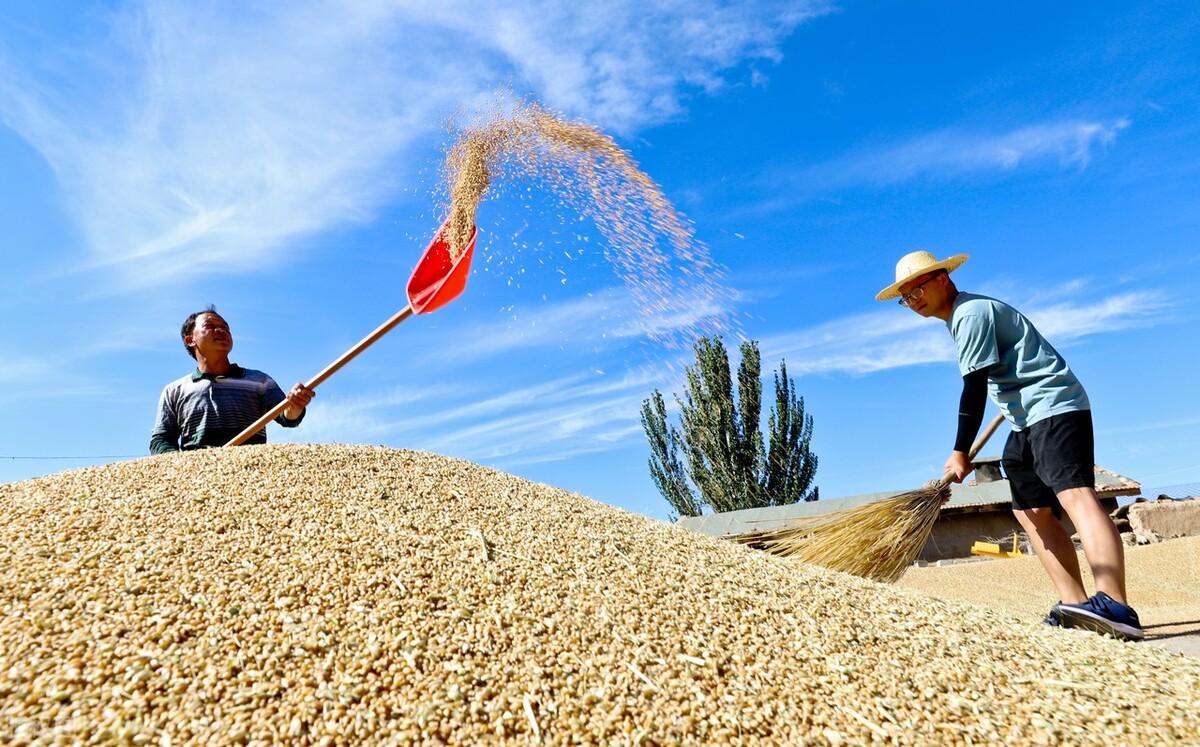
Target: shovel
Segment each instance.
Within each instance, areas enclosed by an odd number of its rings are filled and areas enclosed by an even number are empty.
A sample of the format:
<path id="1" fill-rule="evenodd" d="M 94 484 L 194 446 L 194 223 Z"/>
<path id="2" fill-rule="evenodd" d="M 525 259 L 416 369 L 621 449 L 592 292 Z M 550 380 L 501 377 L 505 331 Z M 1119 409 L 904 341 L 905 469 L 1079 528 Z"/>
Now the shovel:
<path id="1" fill-rule="evenodd" d="M 409 316 L 429 313 L 447 304 L 459 295 L 465 287 L 478 231 L 474 226 L 466 247 L 456 260 L 452 257 L 446 236 L 449 225 L 448 220 L 437 233 L 421 257 L 408 282 L 406 290 L 409 305 L 395 314 L 306 383 L 307 388 L 314 389 Z M 286 398 L 228 442 L 225 447 L 240 445 L 261 430 L 287 408 L 288 402 Z"/>

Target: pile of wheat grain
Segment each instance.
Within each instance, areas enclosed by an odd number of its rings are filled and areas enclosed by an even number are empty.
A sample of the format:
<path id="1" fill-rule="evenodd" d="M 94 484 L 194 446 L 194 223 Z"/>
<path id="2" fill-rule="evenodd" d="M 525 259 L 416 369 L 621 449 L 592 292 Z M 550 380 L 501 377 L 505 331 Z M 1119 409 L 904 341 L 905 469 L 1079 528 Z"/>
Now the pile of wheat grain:
<path id="1" fill-rule="evenodd" d="M 0 488 L 0 743 L 339 744 L 438 742 L 901 744 L 1157 744 L 1200 739 L 1200 662 L 1078 631 L 1059 631 L 772 557 L 463 461 L 427 454 L 368 447 L 280 445 L 183 453 L 70 472 Z"/>

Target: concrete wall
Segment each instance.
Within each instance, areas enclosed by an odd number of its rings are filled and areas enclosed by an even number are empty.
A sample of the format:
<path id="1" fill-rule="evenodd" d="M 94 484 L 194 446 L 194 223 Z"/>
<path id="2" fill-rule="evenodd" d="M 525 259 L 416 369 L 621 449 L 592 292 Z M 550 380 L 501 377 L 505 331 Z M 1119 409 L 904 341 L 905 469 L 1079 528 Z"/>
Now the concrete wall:
<path id="1" fill-rule="evenodd" d="M 1180 537 L 1200 535 L 1200 500 L 1188 500 L 1184 501 L 1161 501 L 1146 503 L 1138 503 L 1130 506 L 1128 517 L 1131 529 L 1140 542 L 1149 542 Z"/>

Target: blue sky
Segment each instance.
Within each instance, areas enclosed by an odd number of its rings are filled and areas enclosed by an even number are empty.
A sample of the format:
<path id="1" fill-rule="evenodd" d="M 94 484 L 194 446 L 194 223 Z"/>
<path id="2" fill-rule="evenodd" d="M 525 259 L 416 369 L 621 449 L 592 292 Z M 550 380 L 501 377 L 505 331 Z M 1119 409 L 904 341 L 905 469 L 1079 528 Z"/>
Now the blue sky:
<path id="1" fill-rule="evenodd" d="M 158 392 L 191 366 L 177 336 L 183 316 L 213 302 L 233 325 L 236 362 L 269 372 L 285 386 L 306 379 L 404 305 L 403 283 L 442 216 L 437 189 L 448 118 L 476 111 L 504 87 L 605 128 L 655 177 L 724 267 L 742 332 L 761 343 L 765 367 L 785 358 L 813 417 L 823 497 L 914 487 L 937 475 L 953 440 L 959 381 L 945 327 L 874 299 L 900 255 L 917 248 L 972 255 L 955 277 L 960 287 L 1001 297 L 1029 314 L 1074 366 L 1093 400 L 1098 462 L 1151 486 L 1200 480 L 1200 402 L 1195 387 L 1200 251 L 1200 11 L 1192 3 L 780 3 L 525 3 L 293 2 L 248 12 L 240 2 L 7 3 L 0 7 L 0 214 L 6 285 L 0 304 L 0 482 L 146 453 Z M 272 440 L 369 443 L 431 450 L 472 460 L 657 517 L 669 512 L 649 480 L 637 410 L 651 390 L 679 391 L 683 355 L 646 334 L 648 321 L 604 259 L 602 237 L 532 184 L 519 183 L 480 207 L 481 242 L 468 289 L 453 305 L 403 325 L 322 386 L 301 429 L 270 432 Z"/>

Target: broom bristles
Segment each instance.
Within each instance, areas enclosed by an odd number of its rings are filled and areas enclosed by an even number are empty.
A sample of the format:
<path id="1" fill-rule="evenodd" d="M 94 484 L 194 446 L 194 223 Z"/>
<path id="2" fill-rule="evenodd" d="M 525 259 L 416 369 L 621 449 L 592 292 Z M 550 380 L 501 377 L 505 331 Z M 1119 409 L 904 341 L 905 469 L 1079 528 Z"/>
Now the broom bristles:
<path id="1" fill-rule="evenodd" d="M 882 582 L 894 582 L 912 565 L 928 541 L 948 491 L 944 484 L 935 482 L 925 487 L 862 506 L 837 512 L 782 529 L 740 535 L 733 538 L 738 542 L 762 549 L 774 555 L 789 557 Z"/>
<path id="2" fill-rule="evenodd" d="M 815 518 L 787 528 L 737 536 L 732 539 L 780 556 L 791 557 L 874 580 L 889 583 L 899 579 L 917 558 L 931 536 L 942 505 L 950 497 L 949 484 L 952 474 L 948 472 L 939 480 L 933 481 L 921 488 L 862 506 Z M 968 454 L 968 459 L 973 459 L 1003 421 L 1003 413 L 994 417 L 977 437 Z"/>

